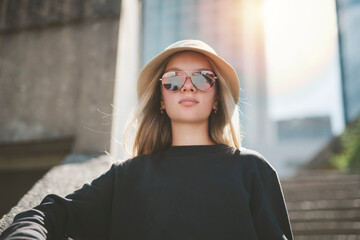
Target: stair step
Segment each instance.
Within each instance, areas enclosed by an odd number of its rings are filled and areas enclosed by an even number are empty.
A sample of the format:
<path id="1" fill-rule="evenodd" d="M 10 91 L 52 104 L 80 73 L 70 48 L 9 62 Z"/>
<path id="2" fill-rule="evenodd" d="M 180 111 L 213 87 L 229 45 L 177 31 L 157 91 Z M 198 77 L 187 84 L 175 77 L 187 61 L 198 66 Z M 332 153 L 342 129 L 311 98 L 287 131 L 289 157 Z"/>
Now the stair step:
<path id="1" fill-rule="evenodd" d="M 351 209 L 355 209 L 360 208 L 360 199 L 344 199 L 342 200 L 322 200 L 310 201 L 288 202 L 286 203 L 288 210 L 319 210 L 323 209 L 323 210 L 327 209 L 330 210 Z"/>
<path id="2" fill-rule="evenodd" d="M 297 183 L 316 182 L 328 182 L 326 183 L 332 182 L 343 181 L 341 182 L 356 181 L 360 181 L 360 173 L 353 174 L 337 175 L 323 175 L 319 174 L 311 176 L 311 175 L 302 176 L 302 175 L 287 179 L 284 179 L 280 182 L 287 183 Z"/>
<path id="3" fill-rule="evenodd" d="M 326 176 L 341 176 L 358 175 L 360 174 L 360 170 L 359 169 L 355 169 L 351 170 L 343 171 L 332 169 L 334 170 L 328 169 L 323 169 L 309 170 L 305 170 L 303 169 L 294 176 L 293 178 L 305 177 L 309 177 Z"/>
<path id="4" fill-rule="evenodd" d="M 291 220 L 291 222 L 312 221 L 360 221 L 360 208 L 356 208 L 358 209 L 335 210 L 321 210 L 299 211 L 289 211 L 289 216 Z"/>
<path id="5" fill-rule="evenodd" d="M 320 191 L 327 190 L 337 190 L 335 189 L 342 190 L 360 190 L 360 181 L 352 181 L 344 182 L 338 181 L 336 182 L 330 182 L 332 183 L 326 182 L 292 182 L 282 184 L 283 191 L 293 191 L 314 190 L 322 190 Z"/>
<path id="6" fill-rule="evenodd" d="M 322 200 L 332 200 L 353 199 L 360 199 L 360 189 L 358 190 L 351 189 L 345 190 L 344 189 L 340 190 L 331 190 L 333 189 L 322 190 L 316 191 L 307 189 L 302 191 L 298 191 L 297 189 L 284 189 L 284 195 L 287 202 L 300 201 L 304 200 L 302 201 L 309 200 L 307 201 Z"/>
<path id="7" fill-rule="evenodd" d="M 325 182 L 341 180 L 342 181 L 349 181 L 353 180 L 356 181 L 360 181 L 360 172 L 348 173 L 341 172 L 337 172 L 323 173 L 313 172 L 313 174 L 302 174 L 295 176 L 291 178 L 285 179 L 282 181 L 287 182 Z"/>
<path id="8" fill-rule="evenodd" d="M 322 222 L 308 222 L 310 223 L 304 222 L 292 222 L 291 224 L 294 235 L 300 235 L 319 234 L 323 234 L 325 233 L 330 235 L 335 234 L 342 234 L 353 235 L 360 234 L 360 220 L 358 221 L 348 221 L 340 222 L 334 221 Z"/>
<path id="9" fill-rule="evenodd" d="M 360 240 L 360 235 L 355 235 L 348 234 L 350 235 L 340 234 L 336 234 L 332 235 L 326 234 L 321 234 L 317 235 L 296 235 L 296 240 Z"/>

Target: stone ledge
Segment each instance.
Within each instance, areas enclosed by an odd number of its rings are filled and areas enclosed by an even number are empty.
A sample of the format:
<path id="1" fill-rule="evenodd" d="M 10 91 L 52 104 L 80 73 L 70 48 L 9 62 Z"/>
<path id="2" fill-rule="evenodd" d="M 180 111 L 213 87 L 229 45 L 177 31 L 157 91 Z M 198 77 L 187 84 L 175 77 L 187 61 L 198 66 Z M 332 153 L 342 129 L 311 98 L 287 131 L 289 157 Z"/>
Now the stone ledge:
<path id="1" fill-rule="evenodd" d="M 25 141 L 4 142 L 0 142 L 0 170 L 7 171 L 12 171 L 35 169 L 49 169 L 54 166 L 62 162 L 71 151 L 75 140 L 73 136 L 63 136 L 63 137 L 43 139 L 37 139 Z"/>
<path id="2" fill-rule="evenodd" d="M 104 155 L 95 157 L 91 155 L 72 154 L 67 156 L 63 163 L 57 166 L 53 167 L 50 171 L 45 174 L 43 178 L 38 181 L 28 193 L 24 195 L 17 205 L 11 209 L 9 213 L 4 215 L 0 220 L 0 233 L 11 224 L 16 214 L 20 212 L 38 205 L 45 196 L 52 193 L 64 196 L 81 187 L 85 183 L 87 183 L 99 176 L 107 170 L 109 169 L 113 161 L 111 159 L 109 155 Z"/>

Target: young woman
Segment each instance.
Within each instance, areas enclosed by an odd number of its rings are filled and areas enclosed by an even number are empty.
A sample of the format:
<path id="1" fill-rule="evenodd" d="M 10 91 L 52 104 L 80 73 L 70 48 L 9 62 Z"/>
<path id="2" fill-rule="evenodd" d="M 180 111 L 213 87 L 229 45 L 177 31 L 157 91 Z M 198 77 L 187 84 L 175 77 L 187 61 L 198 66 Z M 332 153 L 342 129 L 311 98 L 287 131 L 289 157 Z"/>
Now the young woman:
<path id="1" fill-rule="evenodd" d="M 3 232 L 0 239 L 59 239 L 65 235 L 77 239 L 240 239 L 292 239 L 292 233 L 277 173 L 259 153 L 241 147 L 241 139 L 237 106 L 239 99 L 240 86 L 235 70 L 208 45 L 199 40 L 184 40 L 171 45 L 147 64 L 141 71 L 138 81 L 138 110 L 130 127 L 137 123 L 137 129 L 132 150 L 134 157 L 123 162 L 114 164 L 106 173 L 64 198 L 56 195 L 47 195 L 41 204 L 32 209 L 17 215 L 10 227 Z"/>

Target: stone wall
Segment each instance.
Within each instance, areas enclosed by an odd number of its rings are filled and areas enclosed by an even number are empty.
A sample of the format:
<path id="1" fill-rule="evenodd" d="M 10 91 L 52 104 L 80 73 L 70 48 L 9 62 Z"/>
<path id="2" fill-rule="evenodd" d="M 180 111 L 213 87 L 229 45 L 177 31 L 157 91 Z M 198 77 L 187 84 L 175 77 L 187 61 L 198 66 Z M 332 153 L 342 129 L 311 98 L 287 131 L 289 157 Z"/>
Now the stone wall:
<path id="1" fill-rule="evenodd" d="M 105 18 L 110 19 L 119 17 L 120 9 L 120 0 L 80 0 L 76 1 L 66 0 L 49 0 L 45 1 L 41 0 L 2 0 L 0 3 L 0 32 L 11 31 L 27 28 L 46 27 L 50 25 L 62 25 L 71 23 L 75 21 L 87 21 L 90 19 L 96 19 Z"/>
<path id="2" fill-rule="evenodd" d="M 120 0 L 76 1 L 45 1 L 29 0 L 15 1 L 5 0 L 0 2 L 0 86 L 0 142 L 12 142 L 71 137 L 75 137 L 73 151 L 84 152 L 103 152 L 109 149 L 110 141 L 111 118 L 117 47 L 120 6 Z"/>

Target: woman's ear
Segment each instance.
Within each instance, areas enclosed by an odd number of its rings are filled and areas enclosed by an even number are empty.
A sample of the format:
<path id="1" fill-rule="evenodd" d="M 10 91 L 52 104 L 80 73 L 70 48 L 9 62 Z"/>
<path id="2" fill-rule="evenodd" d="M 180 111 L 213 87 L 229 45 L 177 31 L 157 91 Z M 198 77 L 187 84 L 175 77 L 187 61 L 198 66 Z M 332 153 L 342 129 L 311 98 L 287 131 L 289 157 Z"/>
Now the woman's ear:
<path id="1" fill-rule="evenodd" d="M 213 110 L 218 110 L 218 102 L 216 99 L 213 104 L 213 108 L 212 106 Z"/>

